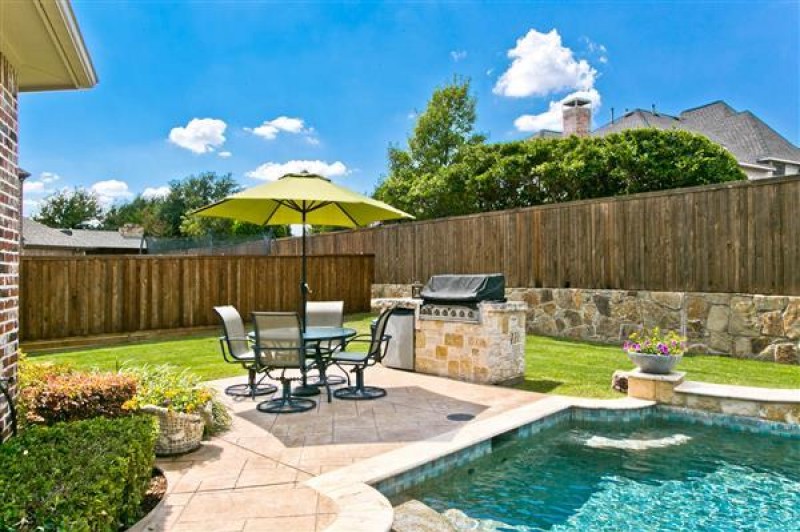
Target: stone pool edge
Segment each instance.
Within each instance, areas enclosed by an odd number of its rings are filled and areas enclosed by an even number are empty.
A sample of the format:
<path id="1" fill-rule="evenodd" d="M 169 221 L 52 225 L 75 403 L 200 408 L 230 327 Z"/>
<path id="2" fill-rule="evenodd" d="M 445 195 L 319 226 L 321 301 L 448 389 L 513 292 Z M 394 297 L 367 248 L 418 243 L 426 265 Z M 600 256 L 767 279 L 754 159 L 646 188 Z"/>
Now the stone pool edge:
<path id="1" fill-rule="evenodd" d="M 560 412 L 568 415 L 572 408 L 588 410 L 600 409 L 618 411 L 646 409 L 655 406 L 656 402 L 630 398 L 605 400 L 577 398 L 562 396 L 550 396 L 426 440 L 414 443 L 307 480 L 304 484 L 333 500 L 338 508 L 337 519 L 326 528 L 327 532 L 390 531 L 394 518 L 394 510 L 388 499 L 374 486 L 425 466 L 447 468 L 465 463 L 491 451 L 492 438 L 514 431 L 546 418 L 553 418 L 553 423 L 557 423 Z"/>

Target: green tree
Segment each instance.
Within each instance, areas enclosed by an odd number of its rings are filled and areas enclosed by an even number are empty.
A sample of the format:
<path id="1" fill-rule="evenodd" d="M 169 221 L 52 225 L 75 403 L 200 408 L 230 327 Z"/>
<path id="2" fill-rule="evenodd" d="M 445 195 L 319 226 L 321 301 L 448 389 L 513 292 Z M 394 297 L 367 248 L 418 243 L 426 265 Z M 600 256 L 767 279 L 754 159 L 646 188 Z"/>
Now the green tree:
<path id="1" fill-rule="evenodd" d="M 473 133 L 476 117 L 476 99 L 470 94 L 470 81 L 454 79 L 452 83 L 435 90 L 425 109 L 418 117 L 412 134 L 408 139 L 408 149 L 404 150 L 395 146 L 390 146 L 388 151 L 389 173 L 375 191 L 375 197 L 421 217 L 439 216 L 453 214 L 453 208 L 457 203 L 451 200 L 461 192 L 460 183 L 450 181 L 445 170 L 457 162 L 464 148 L 482 143 L 485 136 Z"/>
<path id="2" fill-rule="evenodd" d="M 522 141 L 475 146 L 465 151 L 459 161 L 447 171 L 458 175 L 451 180 L 464 182 L 464 196 L 460 203 L 473 213 L 585 199 L 637 193 L 745 179 L 736 161 L 730 153 L 704 136 L 684 131 L 671 130 L 637 129 L 601 137 L 545 139 L 540 138 Z"/>
<path id="3" fill-rule="evenodd" d="M 220 200 L 229 195 L 239 191 L 240 187 L 235 181 L 230 173 L 221 175 L 211 172 L 206 172 L 196 175 L 192 175 L 180 180 L 174 180 L 169 183 L 170 191 L 163 199 L 159 211 L 159 216 L 165 223 L 167 228 L 164 236 L 180 236 L 185 234 L 181 228 L 193 236 L 210 233 L 219 234 L 228 234 L 233 221 L 229 220 L 196 217 L 196 220 L 184 221 L 187 217 L 194 218 L 188 213 L 203 206 Z"/>
<path id="4" fill-rule="evenodd" d="M 78 228 L 93 220 L 102 220 L 102 210 L 98 198 L 94 193 L 83 188 L 77 188 L 72 190 L 63 190 L 55 193 L 45 198 L 39 211 L 33 218 L 37 221 L 52 228 Z"/>
<path id="5" fill-rule="evenodd" d="M 149 236 L 162 236 L 168 232 L 169 228 L 165 220 L 160 217 L 160 212 L 163 202 L 162 198 L 146 198 L 140 195 L 129 202 L 113 205 L 105 214 L 103 229 L 115 230 L 127 224 L 134 224 L 143 227 L 145 234 Z"/>
<path id="6" fill-rule="evenodd" d="M 190 214 L 193 210 L 220 200 L 229 195 L 239 191 L 240 187 L 229 174 L 220 175 L 213 172 L 206 172 L 177 180 L 169 182 L 170 189 L 166 197 L 146 198 L 140 195 L 129 202 L 112 206 L 105 217 L 104 229 L 116 229 L 130 223 L 142 226 L 148 236 L 172 237 L 213 235 L 218 236 L 238 236 L 272 234 L 276 237 L 289 235 L 289 228 L 282 226 L 264 228 L 258 225 L 235 220 L 198 217 Z"/>

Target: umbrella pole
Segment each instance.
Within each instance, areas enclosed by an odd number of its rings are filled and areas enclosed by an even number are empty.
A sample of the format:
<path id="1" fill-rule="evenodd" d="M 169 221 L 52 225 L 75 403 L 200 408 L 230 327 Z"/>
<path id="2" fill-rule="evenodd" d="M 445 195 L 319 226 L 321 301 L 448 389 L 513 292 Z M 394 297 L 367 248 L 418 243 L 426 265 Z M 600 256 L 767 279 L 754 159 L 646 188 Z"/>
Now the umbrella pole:
<path id="1" fill-rule="evenodd" d="M 306 219 L 305 202 L 303 202 L 302 221 L 302 266 L 301 295 L 301 312 L 303 332 L 306 331 L 306 321 L 307 294 L 308 290 L 307 279 L 306 229 Z"/>

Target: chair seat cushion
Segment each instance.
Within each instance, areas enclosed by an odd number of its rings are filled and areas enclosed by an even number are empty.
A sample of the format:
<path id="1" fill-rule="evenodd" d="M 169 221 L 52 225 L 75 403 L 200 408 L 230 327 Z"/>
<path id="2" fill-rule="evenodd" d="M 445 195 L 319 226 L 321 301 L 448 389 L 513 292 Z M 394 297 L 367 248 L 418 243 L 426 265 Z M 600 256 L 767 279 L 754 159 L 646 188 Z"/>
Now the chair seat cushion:
<path id="1" fill-rule="evenodd" d="M 359 363 L 364 361 L 368 358 L 369 354 L 367 353 L 353 352 L 341 351 L 332 356 L 332 360 L 339 362 L 346 362 Z"/>

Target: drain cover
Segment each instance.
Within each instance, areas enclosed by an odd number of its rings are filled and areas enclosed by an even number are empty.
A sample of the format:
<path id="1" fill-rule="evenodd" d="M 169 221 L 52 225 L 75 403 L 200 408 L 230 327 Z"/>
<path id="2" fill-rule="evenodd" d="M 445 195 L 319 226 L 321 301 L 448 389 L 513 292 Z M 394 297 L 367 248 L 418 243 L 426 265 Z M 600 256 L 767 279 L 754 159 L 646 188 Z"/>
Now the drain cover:
<path id="1" fill-rule="evenodd" d="M 447 419 L 453 421 L 469 421 L 475 418 L 475 416 L 471 414 L 465 413 L 455 413 L 447 415 Z"/>

